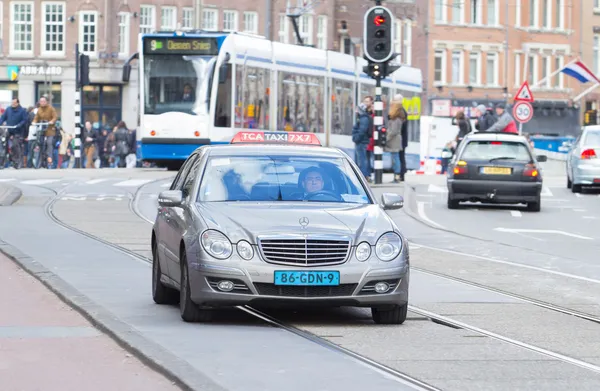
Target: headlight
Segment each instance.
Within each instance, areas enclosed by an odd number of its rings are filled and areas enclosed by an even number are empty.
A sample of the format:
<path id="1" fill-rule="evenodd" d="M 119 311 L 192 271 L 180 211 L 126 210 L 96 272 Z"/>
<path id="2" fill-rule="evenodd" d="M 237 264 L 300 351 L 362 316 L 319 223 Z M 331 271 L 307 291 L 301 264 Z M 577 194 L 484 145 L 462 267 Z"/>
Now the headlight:
<path id="1" fill-rule="evenodd" d="M 378 240 L 376 246 L 376 253 L 377 257 L 383 261 L 390 261 L 395 258 L 399 255 L 402 249 L 402 238 L 397 234 L 393 232 L 389 232 L 382 235 Z"/>
<path id="2" fill-rule="evenodd" d="M 254 252 L 251 244 L 244 240 L 242 240 L 237 243 L 236 248 L 237 246 L 237 251 L 240 257 L 246 260 L 249 260 L 253 258 Z"/>
<path id="3" fill-rule="evenodd" d="M 206 230 L 201 236 L 201 241 L 202 245 L 207 252 L 212 256 L 219 259 L 225 259 L 231 256 L 232 252 L 232 246 L 229 240 L 225 235 L 220 232 L 213 230 Z"/>
<path id="4" fill-rule="evenodd" d="M 361 242 L 357 247 L 355 253 L 356 257 L 358 261 L 363 262 L 367 260 L 370 257 L 371 253 L 371 246 L 366 242 Z"/>

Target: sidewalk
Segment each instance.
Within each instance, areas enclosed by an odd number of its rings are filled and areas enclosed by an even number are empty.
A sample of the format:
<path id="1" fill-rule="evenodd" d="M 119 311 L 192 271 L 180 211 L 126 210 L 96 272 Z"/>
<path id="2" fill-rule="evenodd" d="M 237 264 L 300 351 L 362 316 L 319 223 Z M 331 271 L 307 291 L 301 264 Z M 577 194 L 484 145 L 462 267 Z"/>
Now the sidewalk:
<path id="1" fill-rule="evenodd" d="M 65 304 L 39 282 L 0 253 L 0 385 L 1 390 L 26 391 L 45 391 L 146 390 L 180 390 L 170 381 L 146 366 L 110 338 L 100 332 L 78 313 Z"/>

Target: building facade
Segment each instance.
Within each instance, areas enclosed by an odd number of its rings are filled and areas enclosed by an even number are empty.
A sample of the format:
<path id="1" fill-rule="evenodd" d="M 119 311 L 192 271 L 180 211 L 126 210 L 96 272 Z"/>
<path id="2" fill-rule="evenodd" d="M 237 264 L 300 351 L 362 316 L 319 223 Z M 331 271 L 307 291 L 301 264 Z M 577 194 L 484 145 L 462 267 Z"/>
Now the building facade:
<path id="1" fill-rule="evenodd" d="M 594 74 L 599 77 L 600 73 L 600 0 L 582 0 L 583 6 L 586 11 L 584 14 L 582 26 L 583 60 Z M 592 115 L 595 117 L 595 122 L 599 123 L 600 119 L 598 113 L 600 110 L 600 88 L 591 91 L 582 98 L 582 108 L 586 111 L 593 111 Z"/>
<path id="2" fill-rule="evenodd" d="M 13 97 L 18 97 L 24 107 L 32 106 L 45 94 L 57 109 L 66 130 L 73 131 L 75 82 L 75 43 L 79 45 L 79 51 L 90 56 L 90 85 L 83 87 L 81 104 L 84 119 L 112 128 L 119 120 L 124 120 L 130 128 L 138 125 L 138 94 L 137 71 L 133 71 L 129 82 L 125 84 L 121 81 L 123 63 L 138 50 L 138 33 L 177 29 L 188 30 L 195 27 L 198 14 L 203 29 L 215 31 L 241 31 L 265 36 L 272 40 L 289 43 L 298 43 L 291 20 L 285 11 L 294 11 L 313 3 L 307 13 L 296 18 L 303 43 L 321 48 L 362 55 L 362 25 L 364 13 L 372 4 L 349 0 L 317 1 L 295 0 L 290 9 L 288 0 L 269 0 L 256 2 L 251 0 L 141 0 L 125 1 L 109 0 L 63 1 L 1 0 L 0 5 L 0 98 L 0 106 L 7 106 Z M 417 13 L 415 5 L 391 1 L 388 5 L 397 16 L 396 52 L 402 53 L 402 63 L 412 64 L 412 32 Z M 193 8 L 198 3 L 202 3 L 201 8 Z"/>
<path id="3" fill-rule="evenodd" d="M 583 8 L 580 0 L 430 0 L 427 12 L 420 13 L 419 25 L 425 30 L 415 34 L 423 39 L 424 44 L 414 41 L 420 48 L 415 65 L 425 69 L 424 82 L 426 90 L 423 98 L 429 101 L 423 104 L 431 116 L 452 117 L 459 110 L 464 110 L 466 115 L 473 114 L 471 108 L 479 104 L 490 106 L 503 102 L 510 104 L 520 85 L 527 79 L 535 99 L 533 119 L 522 126 L 525 133 L 572 134 L 578 130 L 580 112 L 578 103 L 571 100 L 583 89 L 578 81 L 556 71 L 581 55 L 582 47 L 581 21 Z"/>

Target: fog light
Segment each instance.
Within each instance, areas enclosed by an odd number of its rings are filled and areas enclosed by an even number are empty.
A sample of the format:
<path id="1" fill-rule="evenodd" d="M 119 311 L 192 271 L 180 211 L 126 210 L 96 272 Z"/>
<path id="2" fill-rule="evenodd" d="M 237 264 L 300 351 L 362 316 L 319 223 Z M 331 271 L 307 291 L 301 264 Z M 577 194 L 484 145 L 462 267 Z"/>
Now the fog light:
<path id="1" fill-rule="evenodd" d="M 385 282 L 380 282 L 375 285 L 375 291 L 378 293 L 386 293 L 389 289 L 389 284 L 388 284 Z"/>
<path id="2" fill-rule="evenodd" d="M 224 280 L 226 281 L 221 281 L 217 284 L 217 288 L 222 291 L 228 292 L 232 291 L 234 287 L 234 283 L 230 281 L 228 281 Z"/>

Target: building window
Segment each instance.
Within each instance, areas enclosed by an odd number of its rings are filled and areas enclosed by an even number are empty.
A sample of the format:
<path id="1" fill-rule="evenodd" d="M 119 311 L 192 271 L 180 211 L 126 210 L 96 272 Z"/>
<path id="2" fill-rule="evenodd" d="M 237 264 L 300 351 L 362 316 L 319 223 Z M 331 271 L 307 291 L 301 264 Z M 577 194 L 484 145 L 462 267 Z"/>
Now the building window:
<path id="1" fill-rule="evenodd" d="M 79 35 L 80 35 L 79 39 L 81 51 L 82 53 L 95 54 L 97 50 L 97 18 L 98 14 L 97 11 L 81 11 L 80 14 Z"/>
<path id="2" fill-rule="evenodd" d="M 558 72 L 554 77 L 554 87 L 561 89 L 564 88 L 564 80 L 562 72 Z M 563 68 L 564 64 L 564 58 L 562 57 L 556 57 L 554 62 L 555 62 L 554 66 L 556 71 L 558 71 Z"/>
<path id="3" fill-rule="evenodd" d="M 82 90 L 82 112 L 84 121 L 89 121 L 93 124 L 97 123 L 102 128 L 107 128 L 112 130 L 121 119 L 122 113 L 121 103 L 122 99 L 122 93 L 121 86 L 115 85 L 100 85 L 97 84 L 84 86 Z M 131 124 L 125 124 L 131 127 L 135 127 Z"/>
<path id="4" fill-rule="evenodd" d="M 435 22 L 439 23 L 441 22 L 442 23 L 446 21 L 446 0 L 435 0 Z"/>
<path id="5" fill-rule="evenodd" d="M 482 24 L 482 19 L 481 4 L 483 0 L 470 0 L 470 23 L 478 25 Z"/>
<path id="6" fill-rule="evenodd" d="M 194 9 L 192 8 L 187 8 L 187 7 L 182 9 L 182 29 L 185 30 L 192 30 L 194 26 Z"/>
<path id="7" fill-rule="evenodd" d="M 517 86 L 521 84 L 521 55 L 517 53 L 516 55 L 515 53 L 515 62 L 514 81 L 514 85 Z"/>
<path id="8" fill-rule="evenodd" d="M 49 2 L 43 2 L 43 28 L 42 45 L 44 54 L 60 54 L 64 53 L 64 39 L 65 17 L 65 3 Z"/>
<path id="9" fill-rule="evenodd" d="M 118 49 L 119 55 L 126 56 L 129 54 L 130 28 L 130 13 L 126 12 L 120 12 L 118 15 L 118 24 L 119 28 L 118 41 Z"/>
<path id="10" fill-rule="evenodd" d="M 600 73 L 600 35 L 596 34 L 595 34 L 593 38 L 593 71 L 596 75 Z"/>
<path id="11" fill-rule="evenodd" d="M 412 53 L 412 23 L 409 19 L 403 23 L 403 48 L 401 52 L 402 54 L 402 63 L 409 66 L 411 65 Z"/>
<path id="12" fill-rule="evenodd" d="M 11 53 L 29 54 L 33 52 L 33 23 L 34 17 L 33 12 L 33 2 L 11 2 L 11 16 L 10 20 L 12 21 L 11 35 Z"/>
<path id="13" fill-rule="evenodd" d="M 521 26 L 522 21 L 521 6 L 521 0 L 516 0 L 515 9 L 515 26 L 517 26 L 517 27 Z"/>
<path id="14" fill-rule="evenodd" d="M 238 29 L 238 12 L 236 11 L 226 10 L 223 14 L 223 31 L 237 31 Z"/>
<path id="15" fill-rule="evenodd" d="M 218 10 L 210 9 L 202 9 L 202 29 L 209 31 L 218 31 Z"/>
<path id="16" fill-rule="evenodd" d="M 161 7 L 161 30 L 169 31 L 173 31 L 176 29 L 177 17 L 177 7 Z"/>
<path id="17" fill-rule="evenodd" d="M 464 6 L 464 0 L 453 0 L 452 7 L 452 22 L 456 24 L 464 24 L 464 15 L 465 11 Z"/>
<path id="18" fill-rule="evenodd" d="M 395 53 L 401 53 L 403 58 L 402 47 L 402 40 L 403 24 L 402 20 L 396 18 L 395 22 L 395 26 L 394 30 L 395 34 L 394 41 L 394 49 Z"/>
<path id="19" fill-rule="evenodd" d="M 528 80 L 530 84 L 535 84 L 537 81 L 537 62 L 535 56 L 529 54 L 528 59 Z"/>
<path id="20" fill-rule="evenodd" d="M 57 116 L 60 120 L 61 116 L 62 86 L 60 82 L 49 83 L 41 82 L 36 82 L 35 86 L 36 94 L 36 101 L 34 102 L 39 102 L 39 99 L 44 95 L 47 99 L 49 104 L 51 104 L 55 109 L 57 113 Z"/>
<path id="21" fill-rule="evenodd" d="M 469 56 L 469 85 L 473 86 L 477 85 L 481 85 L 481 53 L 477 52 L 472 52 Z"/>
<path id="22" fill-rule="evenodd" d="M 486 84 L 490 86 L 498 86 L 498 57 L 497 53 L 487 53 L 486 68 Z"/>
<path id="23" fill-rule="evenodd" d="M 547 29 L 551 28 L 551 22 L 550 24 L 552 12 L 551 14 L 551 5 L 550 0 L 542 0 L 542 10 L 543 14 L 542 16 L 543 18 L 542 23 L 543 27 Z"/>
<path id="24" fill-rule="evenodd" d="M 244 12 L 244 32 L 248 33 L 257 34 L 258 32 L 258 14 L 255 12 Z"/>
<path id="25" fill-rule="evenodd" d="M 313 27 L 313 17 L 309 14 L 305 14 L 300 17 L 299 24 L 299 32 L 302 39 L 305 45 L 312 45 Z M 297 39 L 296 37 L 296 42 L 299 43 Z"/>
<path id="26" fill-rule="evenodd" d="M 529 25 L 532 27 L 537 27 L 538 23 L 538 18 L 539 13 L 538 0 L 530 0 L 529 3 Z"/>
<path id="27" fill-rule="evenodd" d="M 563 29 L 565 28 L 564 23 L 564 15 L 565 9 L 564 4 L 564 0 L 555 0 L 555 8 L 556 8 L 554 13 L 555 17 L 555 27 L 559 29 Z"/>
<path id="28" fill-rule="evenodd" d="M 154 6 L 142 5 L 140 9 L 140 32 L 143 34 L 152 33 L 155 29 L 156 9 Z"/>
<path id="29" fill-rule="evenodd" d="M 0 82 L 0 90 L 8 90 L 12 92 L 12 96 L 11 99 L 15 99 L 19 97 L 18 92 L 19 86 L 17 82 L 11 82 L 13 83 L 5 82 Z"/>
<path id="30" fill-rule="evenodd" d="M 499 8 L 498 7 L 499 3 L 497 2 L 500 0 L 488 0 L 487 5 L 488 5 L 487 10 L 487 24 L 491 26 L 495 26 L 499 24 L 498 15 Z"/>
<path id="31" fill-rule="evenodd" d="M 279 17 L 279 33 L 278 31 L 279 38 L 279 42 L 288 44 L 289 40 L 289 23 L 286 15 L 284 14 L 280 14 Z"/>
<path id="32" fill-rule="evenodd" d="M 452 64 L 451 62 L 452 69 L 452 84 L 463 84 L 463 76 L 462 51 L 452 51 Z"/>
<path id="33" fill-rule="evenodd" d="M 542 60 L 542 79 L 546 79 L 544 85 L 545 83 L 545 87 L 550 88 L 551 84 L 549 78 L 547 78 L 551 71 L 551 65 L 550 58 L 548 57 L 543 57 Z"/>
<path id="34" fill-rule="evenodd" d="M 434 82 L 444 84 L 446 79 L 446 69 L 445 71 L 446 65 L 445 52 L 442 50 L 435 50 L 434 69 Z"/>
<path id="35" fill-rule="evenodd" d="M 327 17 L 325 16 L 319 16 L 317 20 L 317 47 L 318 49 L 327 50 L 328 45 L 327 36 Z"/>

